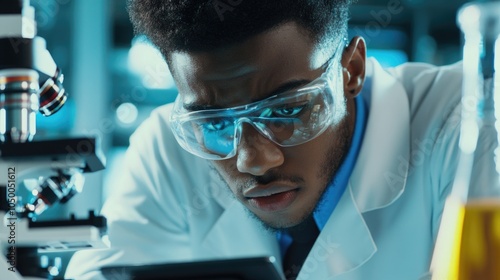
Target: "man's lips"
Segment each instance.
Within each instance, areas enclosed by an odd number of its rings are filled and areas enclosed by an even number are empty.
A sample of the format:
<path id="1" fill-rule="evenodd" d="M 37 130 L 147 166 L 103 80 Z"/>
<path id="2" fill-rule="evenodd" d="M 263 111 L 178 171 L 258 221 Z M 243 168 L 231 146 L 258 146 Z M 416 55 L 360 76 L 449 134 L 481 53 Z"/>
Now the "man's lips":
<path id="1" fill-rule="evenodd" d="M 268 212 L 273 212 L 282 210 L 286 208 L 291 205 L 296 198 L 298 193 L 298 187 L 282 185 L 275 185 L 265 186 L 261 185 L 248 190 L 244 194 L 247 199 L 250 205 L 260 210 Z"/>
<path id="2" fill-rule="evenodd" d="M 249 189 L 243 192 L 244 197 L 249 199 L 254 198 L 265 197 L 277 194 L 291 191 L 296 190 L 299 188 L 295 186 L 286 185 L 282 184 L 269 184 L 267 185 L 259 185 L 255 187 Z"/>

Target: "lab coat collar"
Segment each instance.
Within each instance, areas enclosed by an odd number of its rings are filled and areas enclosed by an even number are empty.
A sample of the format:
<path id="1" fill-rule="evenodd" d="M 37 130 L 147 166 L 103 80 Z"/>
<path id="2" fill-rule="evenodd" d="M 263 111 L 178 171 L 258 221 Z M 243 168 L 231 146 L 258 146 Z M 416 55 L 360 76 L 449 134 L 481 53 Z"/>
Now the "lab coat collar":
<path id="1" fill-rule="evenodd" d="M 363 96 L 369 104 L 369 115 L 363 143 L 354 169 L 350 180 L 353 196 L 358 208 L 362 213 L 388 206 L 393 202 L 403 193 L 409 166 L 408 162 L 410 151 L 410 115 L 408 98 L 405 90 L 401 83 L 384 70 L 375 59 L 368 59 L 367 64 L 368 74 L 372 76 L 372 90 L 362 92 Z"/>
<path id="2" fill-rule="evenodd" d="M 359 267 L 373 256 L 377 249 L 366 224 L 354 201 L 351 186 L 348 186 L 337 206 L 338 211 L 334 211 L 329 220 L 319 235 L 298 276 L 298 280 L 303 280 L 330 279 L 339 275 L 355 269 Z"/>

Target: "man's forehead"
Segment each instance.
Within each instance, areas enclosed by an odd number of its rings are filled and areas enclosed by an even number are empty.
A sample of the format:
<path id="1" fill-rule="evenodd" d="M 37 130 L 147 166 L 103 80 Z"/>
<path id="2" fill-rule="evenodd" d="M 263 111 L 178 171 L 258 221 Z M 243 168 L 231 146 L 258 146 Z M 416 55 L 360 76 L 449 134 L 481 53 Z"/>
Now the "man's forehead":
<path id="1" fill-rule="evenodd" d="M 219 75 L 223 77 L 240 74 L 236 71 L 249 71 L 248 65 L 264 67 L 274 60 L 280 63 L 288 61 L 299 56 L 305 60 L 311 69 L 316 69 L 321 66 L 332 53 L 329 49 L 325 50 L 310 37 L 305 29 L 294 22 L 287 22 L 260 34 L 254 36 L 240 43 L 215 50 L 195 52 L 178 51 L 170 54 L 169 59 L 173 72 L 184 75 L 199 72 L 206 70 L 210 73 L 203 73 L 207 79 L 217 79 Z"/>
<path id="2" fill-rule="evenodd" d="M 229 52 L 224 55 L 210 52 L 202 53 L 177 52 L 172 54 L 170 57 L 171 67 L 177 79 L 190 78 L 205 81 L 214 81 L 228 79 L 232 79 L 240 77 L 250 73 L 256 70 L 256 64 L 257 57 L 247 57 L 236 54 L 231 55 Z"/>
<path id="3" fill-rule="evenodd" d="M 257 70 L 255 62 L 249 60 L 245 61 L 236 57 L 231 60 L 212 53 L 176 53 L 171 56 L 171 60 L 174 68 L 172 72 L 178 88 L 179 93 L 183 99 L 183 103 L 212 103 L 217 102 L 217 96 L 212 93 L 224 90 L 230 90 L 234 92 L 238 91 L 238 84 L 241 84 L 241 79 L 250 78 Z M 231 96 L 224 96 L 227 99 Z"/>
<path id="4" fill-rule="evenodd" d="M 333 52 L 321 50 L 318 46 L 301 27 L 293 23 L 289 23 L 253 37 L 240 44 L 213 51 L 201 52 L 172 52 L 169 57 L 171 69 L 179 91 L 184 103 L 200 102 L 205 103 L 213 103 L 219 97 L 213 92 L 239 92 L 241 86 L 248 86 L 259 87 L 260 92 L 271 91 L 291 79 L 300 80 L 304 79 L 303 74 L 320 68 L 331 56 Z M 229 97 L 225 94 L 224 99 Z"/>

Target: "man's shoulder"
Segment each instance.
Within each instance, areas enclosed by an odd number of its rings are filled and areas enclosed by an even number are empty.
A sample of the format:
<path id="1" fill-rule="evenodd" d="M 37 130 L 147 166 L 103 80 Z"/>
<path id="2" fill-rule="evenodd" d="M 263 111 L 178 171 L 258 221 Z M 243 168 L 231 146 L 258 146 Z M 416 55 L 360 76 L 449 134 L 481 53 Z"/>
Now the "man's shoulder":
<path id="1" fill-rule="evenodd" d="M 445 65 L 441 65 L 441 66 L 429 63 L 421 62 L 408 62 L 392 67 L 385 68 L 386 70 L 392 73 L 398 72 L 403 73 L 400 71 L 410 71 L 427 72 L 444 71 L 457 74 L 462 74 L 462 65 L 463 65 L 462 61 L 457 61 L 457 62 Z"/>
<path id="2" fill-rule="evenodd" d="M 171 103 L 164 105 L 162 105 L 152 110 L 150 114 L 139 126 L 134 132 L 131 137 L 132 142 L 135 138 L 139 137 L 143 138 L 148 136 L 151 137 L 155 137 L 164 136 L 171 133 L 168 121 L 169 120 L 172 108 L 172 104 Z"/>
<path id="3" fill-rule="evenodd" d="M 143 121 L 133 133 L 130 138 L 130 144 L 129 149 L 136 150 L 142 153 L 151 155 L 164 162 L 170 159 L 174 159 L 178 162 L 192 162 L 198 159 L 185 151 L 178 145 L 170 126 L 169 121 L 173 105 L 171 104 L 162 105 L 152 110 L 148 117 Z"/>
<path id="4" fill-rule="evenodd" d="M 385 69 L 390 74 L 402 84 L 408 97 L 411 115 L 414 116 L 420 112 L 432 110 L 443 111 L 450 111 L 459 106 L 462 94 L 462 86 L 463 66 L 461 61 L 453 64 L 442 66 L 438 66 L 425 63 L 406 63 L 396 67 Z"/>
<path id="5" fill-rule="evenodd" d="M 453 64 L 441 66 L 438 66 L 426 63 L 412 62 L 405 63 L 398 66 L 386 69 L 391 75 L 401 82 L 409 94 L 411 94 L 416 90 L 420 90 L 427 89 L 427 91 L 434 89 L 432 88 L 447 86 L 455 86 L 454 88 L 460 87 L 462 78 L 462 62 L 460 61 Z"/>

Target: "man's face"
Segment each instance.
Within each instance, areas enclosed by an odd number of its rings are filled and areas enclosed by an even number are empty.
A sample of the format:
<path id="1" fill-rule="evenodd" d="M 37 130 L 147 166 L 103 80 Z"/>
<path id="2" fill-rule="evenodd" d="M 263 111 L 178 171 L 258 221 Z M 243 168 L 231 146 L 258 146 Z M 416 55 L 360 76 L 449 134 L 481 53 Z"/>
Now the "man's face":
<path id="1" fill-rule="evenodd" d="M 342 112 L 334 123 L 323 133 L 309 142 L 291 147 L 281 147 L 263 136 L 251 125 L 244 123 L 242 129 L 242 135 L 235 157 L 211 162 L 239 201 L 270 228 L 286 228 L 297 225 L 313 212 L 330 180 L 340 164 L 349 147 L 355 117 L 352 94 L 344 96 L 343 91 L 347 85 L 345 80 L 342 85 L 337 85 L 341 92 L 337 97 L 337 108 Z M 298 88 L 320 77 L 325 71 L 323 66 L 334 52 L 321 52 L 303 29 L 294 23 L 286 23 L 269 31 L 253 37 L 243 43 L 213 52 L 181 53 L 173 53 L 170 57 L 170 63 L 183 103 L 210 108 L 226 108 L 250 103 L 284 91 Z"/>

